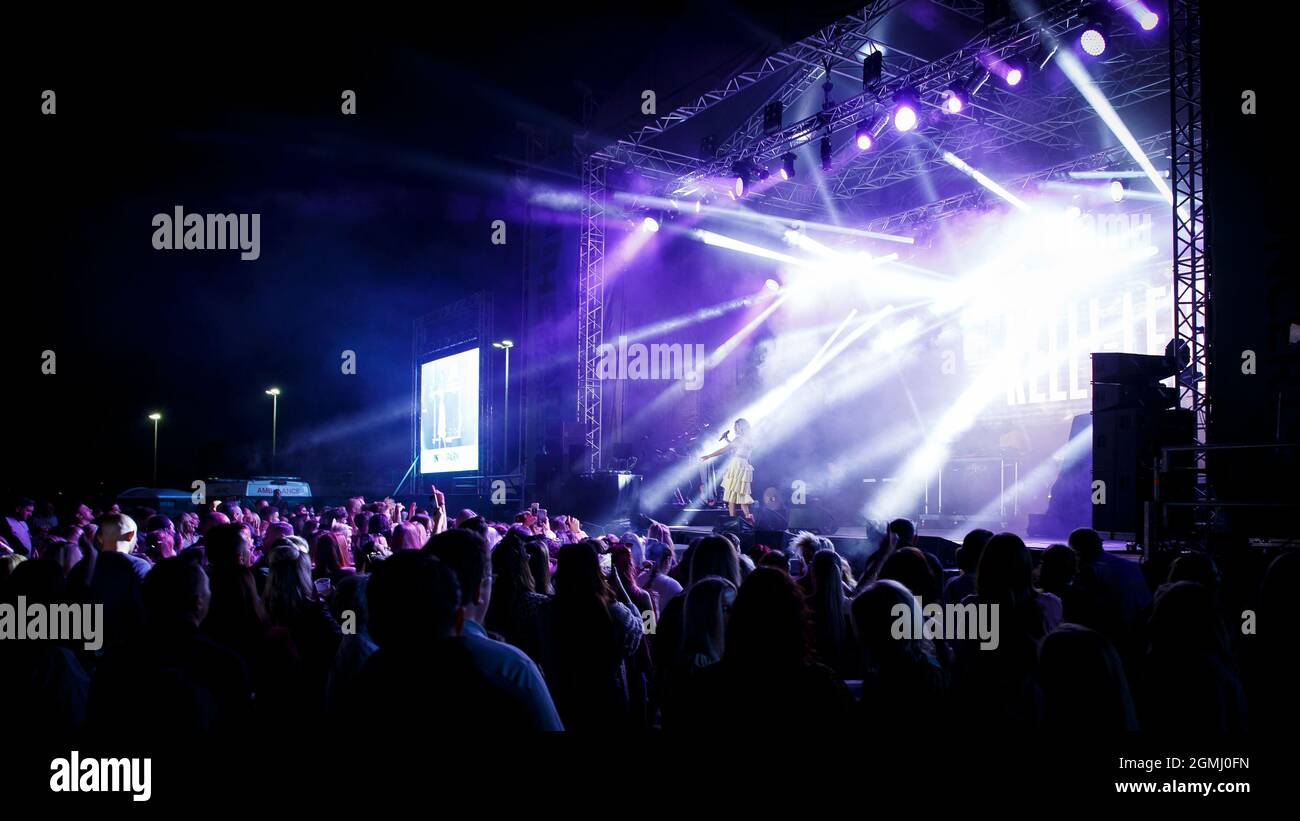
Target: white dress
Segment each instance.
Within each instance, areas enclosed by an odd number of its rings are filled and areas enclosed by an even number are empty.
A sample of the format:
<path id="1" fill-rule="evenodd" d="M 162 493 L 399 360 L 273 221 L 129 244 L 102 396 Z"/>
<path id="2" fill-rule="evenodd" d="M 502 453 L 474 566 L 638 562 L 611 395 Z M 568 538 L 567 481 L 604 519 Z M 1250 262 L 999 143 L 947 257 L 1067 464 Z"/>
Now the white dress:
<path id="1" fill-rule="evenodd" d="M 738 438 L 731 446 L 732 455 L 722 480 L 724 494 L 723 501 L 730 504 L 743 505 L 753 504 L 754 500 L 751 495 L 753 468 L 749 461 L 753 448 L 752 444 L 744 438 Z"/>

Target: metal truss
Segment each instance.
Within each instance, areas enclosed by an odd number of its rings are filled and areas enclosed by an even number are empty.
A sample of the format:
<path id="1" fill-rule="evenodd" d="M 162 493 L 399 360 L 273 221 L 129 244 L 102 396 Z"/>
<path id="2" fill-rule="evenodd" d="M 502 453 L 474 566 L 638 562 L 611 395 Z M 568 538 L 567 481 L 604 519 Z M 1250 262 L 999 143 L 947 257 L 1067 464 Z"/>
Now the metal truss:
<path id="1" fill-rule="evenodd" d="M 800 42 L 800 53 L 787 55 L 793 72 L 719 148 L 718 153 L 723 156 L 742 153 L 746 147 L 763 135 L 763 110 L 772 102 L 780 102 L 787 109 L 802 97 L 805 92 L 827 77 L 827 70 L 857 82 L 861 80 L 864 48 L 875 41 L 869 32 L 890 12 L 907 0 L 876 0 L 858 12 Z M 848 73 L 835 70 L 841 64 L 847 66 Z M 882 77 L 888 78 L 889 74 L 882 70 Z"/>
<path id="2" fill-rule="evenodd" d="M 751 141 L 762 135 L 763 111 L 767 104 L 778 101 L 789 107 L 817 82 L 825 78 L 827 69 L 838 75 L 861 81 L 861 51 L 872 39 L 868 34 L 887 14 L 908 0 L 874 0 L 861 10 L 766 58 L 758 68 L 735 77 L 722 88 L 707 93 L 649 125 L 595 152 L 596 156 L 611 165 L 635 168 L 640 175 L 663 184 L 668 192 L 681 187 L 681 181 L 699 172 L 703 159 L 651 146 L 648 142 L 670 128 L 726 100 L 739 91 L 783 73 L 787 76 L 755 110 L 751 116 L 720 145 L 717 157 L 744 156 Z M 791 212 L 812 213 L 822 208 L 799 199 L 792 186 L 779 186 L 762 196 L 765 203 Z M 890 77 L 887 66 L 883 77 Z"/>
<path id="3" fill-rule="evenodd" d="M 762 165 L 872 117 L 902 88 L 915 89 L 927 114 L 939 111 L 946 88 L 968 78 L 982 60 L 1029 59 L 1040 48 L 1066 39 L 1083 23 L 1080 0 L 1044 0 L 1041 9 L 1022 18 L 1014 15 L 985 29 L 948 55 L 928 61 L 887 45 L 881 83 L 767 135 L 763 133 L 762 109 L 775 100 L 791 106 L 829 73 L 860 81 L 864 46 L 880 42 L 870 32 L 901 1 L 873 0 L 858 12 L 765 59 L 755 70 L 743 73 L 632 134 L 584 156 L 579 299 L 579 421 L 583 425 L 591 470 L 601 467 L 601 397 L 597 369 L 602 334 L 606 171 L 623 166 L 658 184 L 664 196 L 691 196 L 706 193 L 740 160 Z M 1071 84 L 1052 92 L 1009 91 L 990 80 L 961 117 L 943 117 L 937 127 L 904 136 L 888 131 L 875 151 L 855 155 L 831 176 L 808 175 L 752 192 L 745 203 L 766 212 L 801 217 L 824 215 L 832 207 L 846 217 L 870 218 L 871 193 L 946 167 L 945 152 L 968 157 L 1031 143 L 1067 159 L 1088 144 L 1084 128 L 1096 113 Z M 1176 272 L 1185 277 L 1180 305 L 1205 304 L 1207 279 L 1188 267 L 1204 265 L 1200 230 L 1199 79 L 1187 80 L 1187 63 L 1199 62 L 1176 12 L 1170 25 L 1176 53 L 1170 67 L 1163 49 L 1121 47 L 1096 70 L 1099 89 L 1118 110 L 1169 93 L 1171 72 L 1182 103 L 1175 99 L 1174 142 L 1182 129 L 1191 148 L 1181 156 L 1197 170 L 1176 187 L 1176 194 L 1191 190 L 1189 209 L 1198 216 L 1181 234 L 1195 238 L 1196 249 L 1176 256 Z M 655 138 L 754 85 L 782 74 L 783 78 L 723 142 L 715 156 L 700 158 L 653 146 Z M 1017 178 L 1009 187 L 1027 185 L 1052 173 L 1117 161 L 1124 152 L 1117 148 Z M 928 218 L 942 216 L 979 201 L 985 194 L 979 190 L 923 207 Z M 929 0 L 951 12 L 981 23 L 984 4 L 975 0 Z M 1204 377 L 1185 400 L 1200 407 L 1198 430 L 1203 437 Z M 873 231 L 918 217 L 916 209 L 872 222 Z M 1184 323 L 1198 328 L 1197 354 L 1205 374 L 1204 317 Z M 1168 135 L 1157 135 L 1142 143 L 1147 152 L 1164 150 Z M 1179 113 L 1195 109 L 1195 125 L 1183 128 Z M 1176 9 L 1196 5 L 1195 0 L 1172 0 Z M 1118 45 L 1137 46 L 1137 40 L 1120 35 Z"/>
<path id="4" fill-rule="evenodd" d="M 724 155 L 705 161 L 695 173 L 682 180 L 678 192 L 707 178 L 725 176 L 737 160 L 768 161 L 814 142 L 829 133 L 856 126 L 890 101 L 894 93 L 904 88 L 911 88 L 919 94 L 923 106 L 938 110 L 943 91 L 958 79 L 965 79 L 974 69 L 979 59 L 998 60 L 1032 51 L 1044 36 L 1061 37 L 1080 24 L 1077 0 L 1052 3 L 1049 8 L 1025 20 L 1016 20 L 972 38 L 961 48 L 937 60 L 926 61 L 892 52 L 889 62 L 896 70 L 901 61 L 904 70 L 891 72 L 886 83 L 841 102 L 751 144 L 744 154 Z M 1033 134 L 1041 129 L 1035 122 L 1018 118 L 1011 120 L 1017 129 Z M 1023 100 L 1026 95 L 1006 95 L 1009 100 Z M 1000 122 L 986 123 L 986 127 L 1004 127 Z M 833 182 L 840 189 L 845 188 L 840 177 Z M 1048 138 L 1052 132 L 1044 130 L 1039 139 Z M 967 119 L 971 126 L 979 125 L 974 119 Z"/>
<path id="5" fill-rule="evenodd" d="M 600 353 L 603 342 L 604 286 L 606 164 L 603 160 L 591 155 L 582 158 L 581 182 L 582 186 L 582 202 L 579 257 L 578 307 L 578 388 L 577 417 L 584 436 L 588 472 L 601 468 L 603 391 L 599 371 Z"/>
<path id="6" fill-rule="evenodd" d="M 1201 136 L 1202 128 L 1200 60 L 1200 0 L 1172 0 L 1170 4 L 1169 82 L 1171 86 L 1173 229 L 1173 264 L 1175 319 L 1174 337 L 1187 343 L 1190 354 L 1189 377 L 1179 380 L 1181 406 L 1194 412 L 1197 445 L 1206 445 L 1207 417 L 1212 408 L 1207 386 L 1213 360 L 1212 337 L 1208 327 L 1213 318 L 1211 299 L 1212 270 L 1210 256 L 1205 244 L 1205 211 L 1203 161 Z M 1198 493 L 1205 496 L 1204 471 L 1198 470 Z"/>
<path id="7" fill-rule="evenodd" d="M 669 183 L 665 193 L 687 196 L 707 188 L 711 179 L 726 177 L 735 161 L 766 163 L 870 117 L 902 87 L 914 88 L 925 106 L 937 112 L 944 92 L 954 81 L 966 79 L 981 56 L 984 60 L 1031 54 L 1044 40 L 1063 39 L 1081 24 L 1078 0 L 1065 0 L 1023 20 L 1014 19 L 974 37 L 961 48 L 938 60 L 927 61 L 890 49 L 882 84 L 768 135 L 761 135 L 761 111 L 756 112 L 725 144 L 732 147 L 713 158 L 699 159 L 655 148 L 629 139 L 610 145 L 597 154 L 612 163 L 634 167 L 644 176 Z M 944 153 L 994 152 L 1028 141 L 1062 153 L 1078 150 L 1084 143 L 1080 128 L 1096 114 L 1071 86 L 1050 94 L 1012 93 L 990 82 L 965 116 L 944 118 L 943 128 L 929 129 L 924 140 L 888 133 L 880 150 L 857 156 L 835 176 L 817 183 L 784 183 L 755 193 L 751 201 L 782 212 L 805 215 L 825 210 L 825 195 L 842 202 L 945 166 Z M 1097 84 L 1118 109 L 1168 93 L 1165 50 L 1124 51 L 1104 63 Z M 872 7 L 841 29 L 840 50 L 822 55 L 835 73 L 835 60 L 857 66 Z M 810 85 L 809 76 L 824 77 L 822 68 L 815 68 L 786 82 L 775 94 L 793 99 Z"/>
<path id="8" fill-rule="evenodd" d="M 834 55 L 845 35 L 861 37 L 891 10 L 906 0 L 873 1 L 858 13 L 841 19 L 810 36 L 768 57 L 754 70 L 741 73 L 733 77 L 721 88 L 706 92 L 689 104 L 680 107 L 636 131 L 606 149 L 616 154 L 620 148 L 633 148 L 642 146 L 672 128 L 732 97 L 740 92 L 777 74 L 799 66 L 820 66 L 828 53 Z M 761 130 L 761 108 L 758 115 Z"/>
<path id="9" fill-rule="evenodd" d="M 938 221 L 979 206 L 988 201 L 1001 202 L 982 187 L 969 191 L 887 216 L 877 218 L 865 224 L 865 230 L 881 233 L 896 233 L 913 228 L 921 223 Z M 1126 147 L 1116 146 L 1093 154 L 1057 164 L 1007 180 L 999 181 L 1000 185 L 1013 194 L 1030 189 L 1038 183 L 1066 175 L 1072 171 L 1124 168 L 1133 163 Z M 1139 141 L 1139 145 L 1146 157 L 1154 162 L 1165 160 L 1170 142 L 1170 132 L 1162 132 Z"/>
<path id="10" fill-rule="evenodd" d="M 948 166 L 945 153 L 968 157 L 977 152 L 987 155 L 1030 141 L 1064 155 L 1077 150 L 1084 144 L 1081 128 L 1096 117 L 1093 107 L 1071 88 L 1051 95 L 1015 94 L 998 89 L 995 104 L 978 110 L 983 116 L 965 119 L 925 140 L 899 134 L 879 152 L 861 155 L 855 164 L 833 181 L 830 194 L 837 199 L 850 199 Z M 1117 109 L 1168 94 L 1167 57 L 1162 49 L 1114 58 L 1095 83 Z"/>

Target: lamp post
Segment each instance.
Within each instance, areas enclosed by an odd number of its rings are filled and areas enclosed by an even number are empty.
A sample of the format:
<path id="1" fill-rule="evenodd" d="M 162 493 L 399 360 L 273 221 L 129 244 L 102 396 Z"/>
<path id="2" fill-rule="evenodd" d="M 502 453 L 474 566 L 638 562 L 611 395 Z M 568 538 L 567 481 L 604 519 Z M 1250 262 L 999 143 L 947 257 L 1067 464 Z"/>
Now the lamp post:
<path id="1" fill-rule="evenodd" d="M 278 421 L 278 397 L 281 392 L 278 387 L 273 387 L 266 390 L 265 393 L 273 398 L 273 416 L 272 439 L 271 472 L 275 474 L 276 448 L 276 441 Z"/>
<path id="2" fill-rule="evenodd" d="M 158 487 L 158 472 L 157 468 L 158 460 L 158 443 L 159 423 L 162 417 L 161 413 L 156 412 L 149 414 L 148 418 L 153 422 L 154 429 L 153 446 L 153 476 L 152 485 Z"/>
<path id="3" fill-rule="evenodd" d="M 506 467 L 510 465 L 509 445 L 510 441 L 509 416 L 509 372 L 510 352 L 514 345 L 513 340 L 506 339 L 501 341 L 492 343 L 494 348 L 501 349 L 505 351 L 503 429 L 503 451 Z"/>

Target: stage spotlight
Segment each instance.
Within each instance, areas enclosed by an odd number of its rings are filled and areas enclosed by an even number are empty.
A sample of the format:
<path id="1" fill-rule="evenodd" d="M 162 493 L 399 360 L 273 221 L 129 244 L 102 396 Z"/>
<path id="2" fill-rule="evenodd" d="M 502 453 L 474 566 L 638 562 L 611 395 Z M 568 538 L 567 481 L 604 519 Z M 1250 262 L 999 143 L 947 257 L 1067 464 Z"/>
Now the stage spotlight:
<path id="1" fill-rule="evenodd" d="M 910 131 L 916 127 L 918 119 L 916 109 L 909 103 L 903 103 L 895 110 L 894 121 L 896 129 L 901 132 L 906 132 Z"/>
<path id="2" fill-rule="evenodd" d="M 915 92 L 910 90 L 904 90 L 895 94 L 895 107 L 893 117 L 895 128 L 900 132 L 906 133 L 916 128 L 919 121 L 919 104 Z"/>
<path id="3" fill-rule="evenodd" d="M 859 150 L 865 151 L 870 149 L 874 143 L 874 139 L 871 133 L 870 125 L 865 119 L 859 123 L 856 133 L 855 139 L 856 145 Z"/>
<path id="4" fill-rule="evenodd" d="M 765 282 L 764 286 L 766 290 L 774 292 L 779 291 L 781 287 L 780 283 L 777 280 L 769 278 Z"/>
<path id="5" fill-rule="evenodd" d="M 1006 71 L 1003 79 L 1009 87 L 1017 87 L 1023 82 L 1026 72 L 1023 64 L 1017 59 L 1013 58 L 1005 61 Z"/>
<path id="6" fill-rule="evenodd" d="M 654 218 L 650 216 L 646 216 L 641 223 L 641 230 L 650 233 L 654 233 L 658 231 L 660 226 L 658 221 Z"/>
<path id="7" fill-rule="evenodd" d="M 1100 25 L 1096 23 L 1090 23 L 1083 31 L 1080 36 L 1080 46 L 1086 54 L 1095 57 L 1101 56 L 1106 51 L 1106 39 L 1105 34 Z"/>
<path id="8" fill-rule="evenodd" d="M 947 90 L 944 102 L 944 110 L 950 114 L 959 114 L 964 110 L 969 101 L 969 96 L 965 89 L 964 84 L 960 82 L 956 82 Z"/>
<path id="9" fill-rule="evenodd" d="M 829 174 L 833 170 L 832 157 L 832 149 L 829 135 L 823 137 L 820 143 L 820 156 L 822 171 Z"/>
<path id="10" fill-rule="evenodd" d="M 782 156 L 782 165 L 781 174 L 783 179 L 788 180 L 795 176 L 795 154 L 788 152 Z"/>
<path id="11" fill-rule="evenodd" d="M 1118 10 L 1126 14 L 1144 31 L 1150 32 L 1160 24 L 1160 17 L 1142 0 L 1131 0 L 1121 5 L 1115 4 Z"/>
<path id="12" fill-rule="evenodd" d="M 1122 180 L 1116 179 L 1110 182 L 1109 187 L 1109 192 L 1111 200 L 1116 203 L 1122 202 L 1125 198 L 1127 194 L 1127 188 L 1125 184 Z"/>
<path id="13" fill-rule="evenodd" d="M 745 194 L 749 184 L 750 174 L 750 170 L 747 164 L 743 162 L 735 162 L 731 167 L 731 174 L 733 175 L 732 192 L 734 197 L 740 197 Z"/>
<path id="14" fill-rule="evenodd" d="M 1082 51 L 1089 56 L 1098 57 L 1105 53 L 1107 46 L 1107 40 L 1110 18 L 1108 13 L 1100 3 L 1095 3 L 1086 9 L 1084 16 L 1085 24 L 1079 36 L 1079 44 Z"/>
<path id="15" fill-rule="evenodd" d="M 760 182 L 765 181 L 770 177 L 770 171 L 766 168 L 759 168 L 756 174 L 757 178 Z"/>

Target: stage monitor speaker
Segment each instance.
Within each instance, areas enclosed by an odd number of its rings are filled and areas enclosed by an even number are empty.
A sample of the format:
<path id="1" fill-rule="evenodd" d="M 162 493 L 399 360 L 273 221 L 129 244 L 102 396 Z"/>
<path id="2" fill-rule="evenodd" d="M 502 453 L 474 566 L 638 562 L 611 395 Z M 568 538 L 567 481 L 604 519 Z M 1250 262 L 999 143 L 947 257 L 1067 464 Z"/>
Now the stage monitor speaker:
<path id="1" fill-rule="evenodd" d="M 569 496 L 571 509 L 580 513 L 583 520 L 605 521 L 609 520 L 634 519 L 640 514 L 640 493 L 643 476 L 636 474 L 601 471 L 574 477 L 571 483 Z"/>
<path id="2" fill-rule="evenodd" d="M 791 507 L 788 519 L 788 529 L 794 531 L 807 531 L 821 535 L 834 533 L 838 528 L 834 517 L 826 508 L 806 505 Z"/>
<path id="3" fill-rule="evenodd" d="M 752 549 L 755 542 L 755 530 L 753 524 L 743 517 L 738 516 L 722 518 L 713 528 L 713 535 L 719 535 L 726 533 L 734 534 L 740 541 L 741 550 L 746 552 Z"/>
<path id="4" fill-rule="evenodd" d="M 789 526 L 789 521 L 784 511 L 759 508 L 753 510 L 755 528 L 760 530 L 777 531 L 785 531 Z"/>
<path id="5" fill-rule="evenodd" d="M 753 525 L 746 519 L 739 516 L 727 517 L 720 520 L 713 526 L 713 533 L 717 534 L 725 532 L 730 532 L 738 535 L 747 534 L 751 534 L 755 531 Z"/>
<path id="6" fill-rule="evenodd" d="M 955 542 L 948 539 L 936 536 L 918 536 L 916 540 L 916 546 L 924 552 L 934 555 L 939 561 L 943 568 L 956 568 L 956 552 L 959 545 Z"/>

